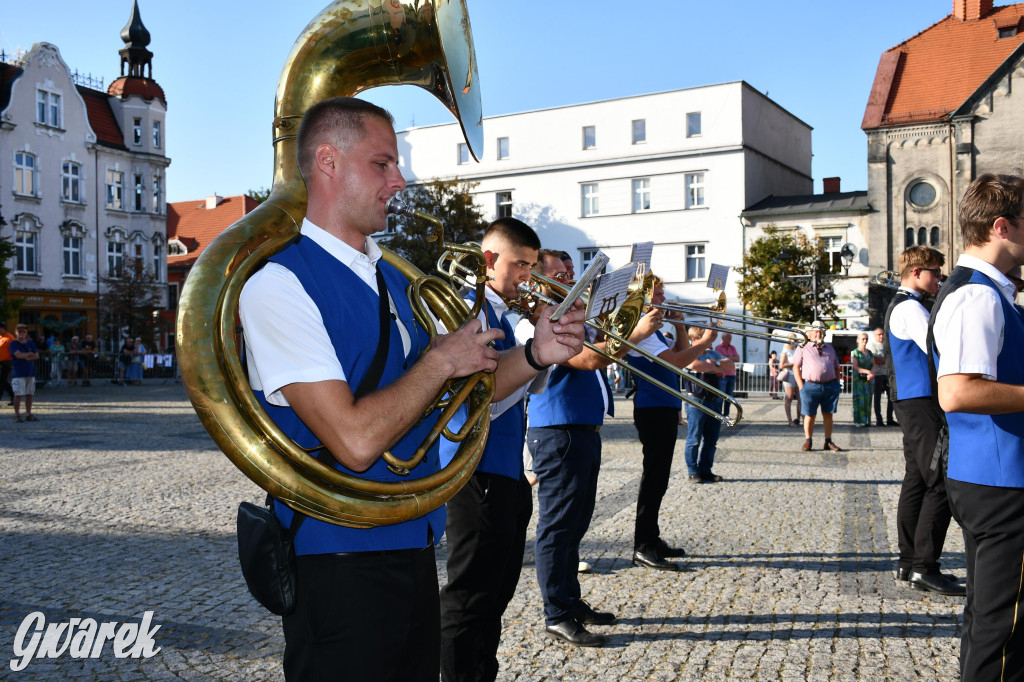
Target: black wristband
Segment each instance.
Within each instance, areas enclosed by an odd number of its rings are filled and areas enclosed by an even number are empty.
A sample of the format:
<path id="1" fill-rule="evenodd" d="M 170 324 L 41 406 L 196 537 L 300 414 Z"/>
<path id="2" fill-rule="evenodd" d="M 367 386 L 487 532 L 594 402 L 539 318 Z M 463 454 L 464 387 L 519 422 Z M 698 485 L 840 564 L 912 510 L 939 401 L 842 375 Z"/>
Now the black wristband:
<path id="1" fill-rule="evenodd" d="M 533 338 L 527 340 L 524 345 L 525 353 L 525 357 L 530 366 L 539 371 L 545 371 L 551 365 L 542 365 L 537 362 L 533 355 L 532 350 Z"/>

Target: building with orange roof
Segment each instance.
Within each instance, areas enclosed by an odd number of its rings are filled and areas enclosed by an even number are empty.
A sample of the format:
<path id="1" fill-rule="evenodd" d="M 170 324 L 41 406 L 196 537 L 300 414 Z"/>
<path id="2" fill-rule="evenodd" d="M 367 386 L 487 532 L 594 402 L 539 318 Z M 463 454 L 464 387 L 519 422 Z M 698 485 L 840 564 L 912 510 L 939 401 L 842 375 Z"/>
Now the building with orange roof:
<path id="1" fill-rule="evenodd" d="M 16 319 L 7 320 L 9 326 L 22 321 L 38 336 L 94 334 L 104 350 L 119 346 L 121 333 L 141 334 L 148 330 L 124 330 L 118 320 L 103 321 L 104 313 L 98 307 L 105 277 L 118 276 L 125 264 L 134 258 L 154 274 L 159 283 L 166 281 L 166 170 L 171 161 L 166 155 L 166 98 L 161 87 L 152 79 L 152 54 L 147 48 L 150 39 L 135 1 L 127 25 L 122 29 L 121 74 L 106 90 L 95 79 L 73 76 L 56 46 L 40 41 L 22 56 L 0 58 L 0 219 L 0 235 L 10 239 L 16 248 L 9 298 L 21 304 Z M 164 291 L 161 286 L 160 306 L 164 305 Z"/>
<path id="2" fill-rule="evenodd" d="M 1024 94 L 1024 10 L 1024 3 L 994 6 L 993 0 L 954 0 L 951 14 L 882 54 L 861 124 L 868 137 L 868 201 L 875 211 L 870 217 L 868 242 L 872 272 L 894 269 L 901 251 L 911 246 L 927 244 L 944 252 L 948 263 L 954 263 L 963 246 L 955 220 L 959 197 L 970 182 L 985 171 L 1021 174 L 1024 161 Z M 869 303 L 873 313 L 883 314 L 892 291 L 874 287 Z"/>
<path id="3" fill-rule="evenodd" d="M 164 314 L 165 326 L 168 333 L 168 345 L 173 344 L 175 318 L 178 298 L 183 284 L 196 260 L 206 247 L 222 232 L 259 205 L 259 201 L 247 195 L 222 197 L 215 194 L 204 199 L 168 203 L 167 208 L 167 240 L 168 256 L 167 261 L 168 307 Z"/>

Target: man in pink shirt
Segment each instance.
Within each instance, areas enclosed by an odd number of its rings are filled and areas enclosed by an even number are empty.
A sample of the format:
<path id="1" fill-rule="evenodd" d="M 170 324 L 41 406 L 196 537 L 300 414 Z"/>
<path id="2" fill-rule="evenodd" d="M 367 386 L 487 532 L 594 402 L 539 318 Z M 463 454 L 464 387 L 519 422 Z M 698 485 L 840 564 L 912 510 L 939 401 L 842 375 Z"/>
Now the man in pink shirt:
<path id="1" fill-rule="evenodd" d="M 732 339 L 732 335 L 728 333 L 722 333 L 722 342 L 713 349 L 725 358 L 732 360 L 727 367 L 723 367 L 720 379 L 720 390 L 733 397 L 736 378 L 736 364 L 740 359 L 738 351 L 731 343 Z M 724 401 L 724 415 L 728 416 L 730 409 L 730 402 Z"/>
<path id="2" fill-rule="evenodd" d="M 812 439 L 816 414 L 820 404 L 823 418 L 825 440 L 823 450 L 841 451 L 840 447 L 832 442 L 833 416 L 837 409 L 841 388 L 839 380 L 839 362 L 835 349 L 829 344 L 823 342 L 824 324 L 816 319 L 806 331 L 809 342 L 797 351 L 793 360 L 793 374 L 800 391 L 801 409 L 804 419 L 805 442 L 801 449 L 805 451 L 812 450 Z"/>

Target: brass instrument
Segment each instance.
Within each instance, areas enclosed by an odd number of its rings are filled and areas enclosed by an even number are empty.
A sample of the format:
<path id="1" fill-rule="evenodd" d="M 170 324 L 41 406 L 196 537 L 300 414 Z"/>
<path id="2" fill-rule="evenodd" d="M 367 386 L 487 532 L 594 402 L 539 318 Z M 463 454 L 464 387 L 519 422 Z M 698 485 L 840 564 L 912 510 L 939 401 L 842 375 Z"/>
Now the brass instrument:
<path id="1" fill-rule="evenodd" d="M 874 277 L 873 282 L 878 285 L 895 290 L 899 288 L 901 280 L 901 276 L 898 271 L 885 270 L 880 272 Z"/>
<path id="2" fill-rule="evenodd" d="M 795 322 L 773 318 L 727 313 L 726 309 L 727 301 L 725 292 L 721 292 L 715 301 L 705 304 L 681 303 L 668 303 L 649 306 L 658 309 L 681 313 L 699 318 L 704 317 L 709 319 L 708 323 L 698 322 L 691 319 L 681 320 L 667 319 L 673 324 L 705 328 L 715 328 L 718 332 L 778 342 L 790 339 L 801 346 L 808 342 L 808 338 L 802 329 L 805 325 Z M 745 328 L 721 326 L 722 322 L 737 324 L 752 325 L 764 328 L 764 332 Z"/>
<path id="3" fill-rule="evenodd" d="M 615 313 L 596 322 L 586 321 L 587 326 L 605 335 L 607 340 L 605 350 L 588 341 L 583 342 L 586 347 L 668 393 L 728 426 L 735 426 L 742 418 L 743 412 L 742 407 L 734 398 L 701 380 L 691 373 L 648 353 L 629 341 L 627 337 L 631 334 L 642 315 L 645 290 L 653 288 L 652 279 L 645 284 L 641 283 L 635 287 L 621 307 Z M 638 370 L 621 358 L 614 355 L 623 345 L 649 360 L 730 403 L 736 410 L 735 418 L 726 416 L 709 408 L 693 397 Z M 532 312 L 526 305 L 530 301 L 538 301 L 551 305 L 558 305 L 561 301 L 554 297 L 565 297 L 570 288 L 566 284 L 532 272 L 530 284 L 520 282 L 519 289 L 522 295 L 509 307 L 517 306 L 521 312 L 528 314 Z M 554 294 L 550 297 L 538 291 L 542 285 Z"/>
<path id="4" fill-rule="evenodd" d="M 358 0 L 335 0 L 311 21 L 292 47 L 278 84 L 273 125 L 274 177 L 270 198 L 215 239 L 199 258 L 185 283 L 178 312 L 176 338 L 183 382 L 200 420 L 220 448 L 247 477 L 292 508 L 323 521 L 360 528 L 392 524 L 418 517 L 444 504 L 467 482 L 480 458 L 488 430 L 493 377 L 478 374 L 450 389 L 469 401 L 471 427 L 456 435 L 439 425 L 447 438 L 461 441 L 459 452 L 445 469 L 427 477 L 394 483 L 365 480 L 319 463 L 283 433 L 260 407 L 243 372 L 235 336 L 239 294 L 247 278 L 297 234 L 306 210 L 307 193 L 296 163 L 296 130 L 305 111 L 315 103 L 334 96 L 351 96 L 376 85 L 414 84 L 430 91 L 456 115 L 474 157 L 479 158 L 483 146 L 478 76 L 465 0 L 411 0 L 405 3 L 369 3 Z M 461 297 L 437 277 L 429 277 L 384 247 L 384 259 L 411 281 L 409 292 L 416 310 L 425 303 L 450 331 L 473 316 Z M 442 403 L 440 394 L 434 406 L 454 412 L 456 399 Z M 392 467 L 413 466 L 413 462 L 388 461 Z M 430 317 L 420 309 L 417 319 Z"/>

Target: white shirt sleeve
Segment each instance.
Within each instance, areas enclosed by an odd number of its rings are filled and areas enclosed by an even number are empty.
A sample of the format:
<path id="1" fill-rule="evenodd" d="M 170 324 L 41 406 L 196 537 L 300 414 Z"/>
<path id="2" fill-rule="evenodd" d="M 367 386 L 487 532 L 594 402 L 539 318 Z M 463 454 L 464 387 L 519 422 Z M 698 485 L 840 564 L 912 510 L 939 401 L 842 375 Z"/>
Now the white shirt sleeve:
<path id="1" fill-rule="evenodd" d="M 653 356 L 659 356 L 664 352 L 671 349 L 655 335 L 651 335 L 636 345 L 645 352 Z M 639 352 L 631 350 L 626 354 L 633 357 L 641 357 Z"/>
<path id="2" fill-rule="evenodd" d="M 262 390 L 270 404 L 287 407 L 288 402 L 280 392 L 281 387 L 294 383 L 305 383 L 329 380 L 346 380 L 345 376 L 318 309 L 293 273 L 278 264 L 269 263 L 246 282 L 240 295 L 239 312 L 243 328 L 250 385 L 255 390 Z"/>
<path id="3" fill-rule="evenodd" d="M 890 317 L 889 333 L 902 340 L 912 340 L 922 352 L 928 354 L 927 341 L 927 333 L 929 322 L 929 313 L 918 301 L 911 299 L 901 303 L 894 308 Z"/>
<path id="4" fill-rule="evenodd" d="M 934 326 L 935 343 L 940 355 L 936 376 L 940 377 L 951 374 L 979 374 L 987 380 L 997 380 L 997 358 L 1003 343 L 1004 322 L 999 294 L 986 285 L 964 285 L 947 296 L 937 314 Z"/>

